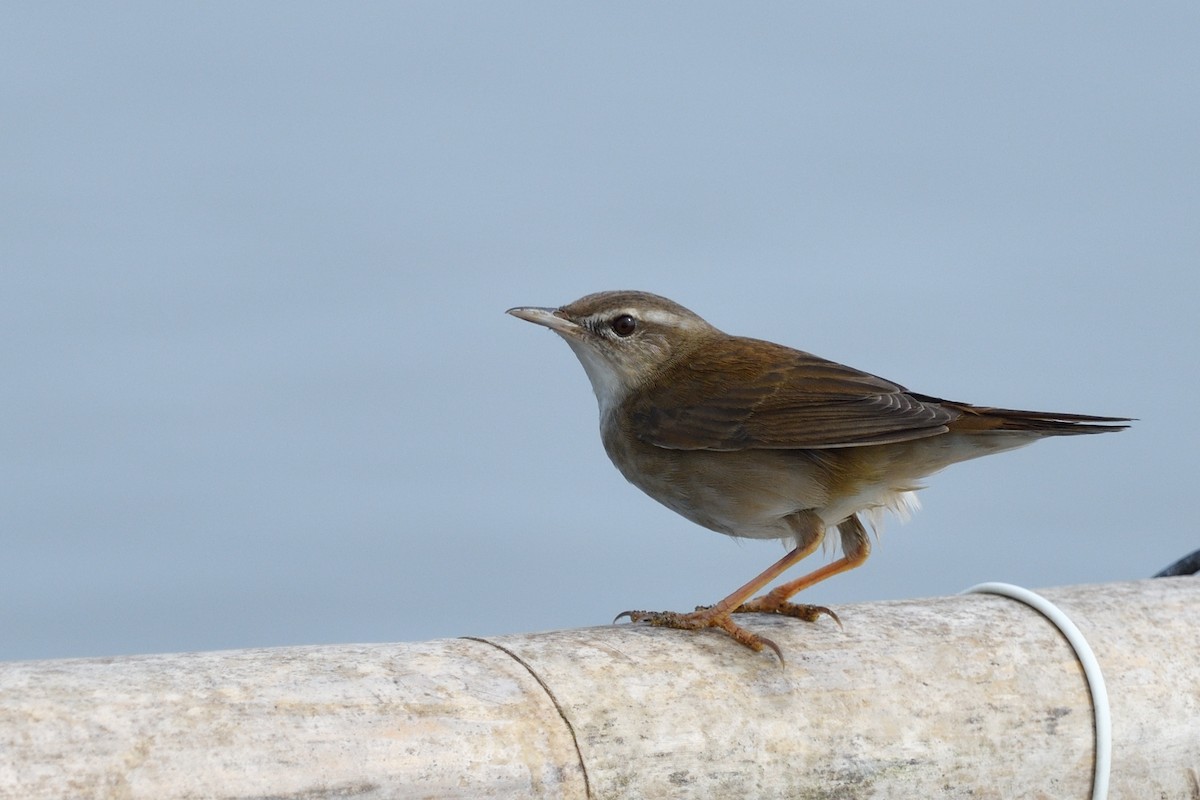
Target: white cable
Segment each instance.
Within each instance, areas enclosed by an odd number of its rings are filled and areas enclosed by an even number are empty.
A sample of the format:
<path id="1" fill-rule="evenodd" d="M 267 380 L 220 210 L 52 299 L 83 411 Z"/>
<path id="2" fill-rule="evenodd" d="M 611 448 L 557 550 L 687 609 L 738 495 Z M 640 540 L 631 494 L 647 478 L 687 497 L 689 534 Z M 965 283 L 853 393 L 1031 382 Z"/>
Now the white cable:
<path id="1" fill-rule="evenodd" d="M 1082 632 L 1061 609 L 1045 598 L 1025 588 L 1001 582 L 986 582 L 966 589 L 962 593 L 989 593 L 1007 597 L 1021 602 L 1035 609 L 1058 627 L 1073 648 L 1082 666 L 1091 694 L 1095 723 L 1095 769 L 1092 796 L 1092 800 L 1106 800 L 1111 766 L 1112 730 L 1109 700 L 1104 680 L 1098 660 Z"/>

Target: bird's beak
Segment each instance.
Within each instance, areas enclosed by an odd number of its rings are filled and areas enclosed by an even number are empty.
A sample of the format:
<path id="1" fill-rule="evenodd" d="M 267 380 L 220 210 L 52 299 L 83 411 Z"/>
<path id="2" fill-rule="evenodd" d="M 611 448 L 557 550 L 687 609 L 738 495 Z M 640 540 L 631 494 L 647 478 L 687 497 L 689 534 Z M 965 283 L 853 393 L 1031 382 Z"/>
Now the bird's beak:
<path id="1" fill-rule="evenodd" d="M 565 336 L 579 336 L 583 330 L 579 325 L 563 316 L 559 309 L 539 307 L 515 307 L 505 312 L 516 317 L 548 328 Z"/>

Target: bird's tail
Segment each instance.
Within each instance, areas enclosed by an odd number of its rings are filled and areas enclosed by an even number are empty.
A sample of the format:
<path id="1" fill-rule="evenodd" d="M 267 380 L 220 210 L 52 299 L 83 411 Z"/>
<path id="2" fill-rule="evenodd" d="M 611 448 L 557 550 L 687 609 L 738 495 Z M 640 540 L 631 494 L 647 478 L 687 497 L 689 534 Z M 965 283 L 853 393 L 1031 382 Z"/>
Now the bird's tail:
<path id="1" fill-rule="evenodd" d="M 1129 427 L 1134 418 L 1019 410 L 977 406 L 955 403 L 942 403 L 960 412 L 962 416 L 950 423 L 951 429 L 966 432 L 983 431 L 1012 432 L 1027 432 L 1045 436 L 1094 434 L 1120 431 Z"/>
<path id="2" fill-rule="evenodd" d="M 980 408 L 978 412 L 1000 420 L 999 430 L 1035 432 L 1044 435 L 1075 435 L 1114 432 L 1126 429 L 1133 420 L 1129 418 L 1002 409 L 992 408 Z"/>

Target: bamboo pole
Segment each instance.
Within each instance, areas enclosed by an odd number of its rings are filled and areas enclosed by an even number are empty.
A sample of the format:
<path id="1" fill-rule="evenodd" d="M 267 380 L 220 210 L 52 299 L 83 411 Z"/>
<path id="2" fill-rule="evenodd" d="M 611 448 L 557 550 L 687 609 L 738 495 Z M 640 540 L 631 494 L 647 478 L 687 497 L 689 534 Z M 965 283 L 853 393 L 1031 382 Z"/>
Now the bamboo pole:
<path id="1" fill-rule="evenodd" d="M 1005 598 L 979 595 L 839 607 L 846 629 L 754 614 L 744 624 L 777 640 L 789 660 L 785 669 L 769 654 L 754 654 L 713 631 L 694 634 L 634 625 L 422 643 L 308 647 L 0 664 L 0 798 L 48 798 L 539 798 L 795 797 L 806 798 L 1087 798 L 1090 792 L 1094 746 L 1090 695 L 1073 651 L 1056 629 L 1032 609 Z M 1083 630 L 1105 671 L 1115 724 L 1111 798 L 1196 797 L 1200 755 L 1200 578 L 1168 578 L 1130 583 L 1068 587 L 1045 591 Z"/>

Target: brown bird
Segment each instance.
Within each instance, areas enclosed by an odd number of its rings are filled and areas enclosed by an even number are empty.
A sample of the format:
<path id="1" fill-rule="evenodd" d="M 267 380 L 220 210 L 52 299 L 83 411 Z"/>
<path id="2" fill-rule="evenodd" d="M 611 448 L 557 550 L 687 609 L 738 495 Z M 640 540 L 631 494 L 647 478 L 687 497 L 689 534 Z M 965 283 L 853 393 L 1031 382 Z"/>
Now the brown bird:
<path id="1" fill-rule="evenodd" d="M 725 334 L 689 310 L 663 297 L 633 290 L 595 293 L 559 308 L 517 307 L 507 313 L 547 327 L 563 337 L 582 363 L 598 400 L 602 441 L 611 461 L 629 481 L 663 504 L 699 525 L 731 536 L 794 541 L 794 550 L 718 603 L 689 613 L 632 611 L 619 615 L 661 626 L 692 630 L 715 627 L 756 651 L 768 645 L 783 660 L 778 645 L 735 624 L 732 613 L 773 612 L 814 622 L 822 613 L 838 619 L 830 609 L 788 602 L 800 590 L 864 563 L 871 547 L 862 521 L 887 509 L 903 513 L 913 507 L 920 479 L 957 462 L 1020 447 L 1046 436 L 1102 433 L 1125 429 L 1130 418 L 1013 410 L 969 405 L 912 392 L 889 380 L 782 345 Z M 843 556 L 760 596 L 754 595 L 820 546 L 828 527 L 838 530 Z"/>

